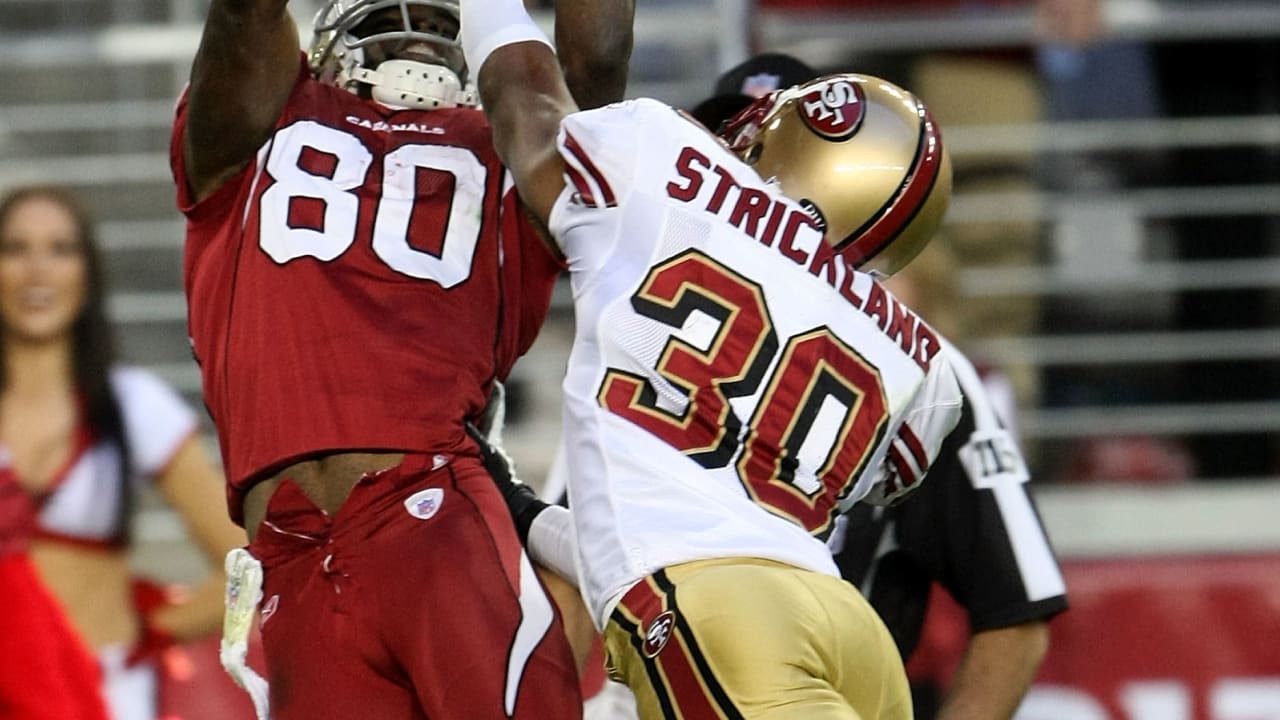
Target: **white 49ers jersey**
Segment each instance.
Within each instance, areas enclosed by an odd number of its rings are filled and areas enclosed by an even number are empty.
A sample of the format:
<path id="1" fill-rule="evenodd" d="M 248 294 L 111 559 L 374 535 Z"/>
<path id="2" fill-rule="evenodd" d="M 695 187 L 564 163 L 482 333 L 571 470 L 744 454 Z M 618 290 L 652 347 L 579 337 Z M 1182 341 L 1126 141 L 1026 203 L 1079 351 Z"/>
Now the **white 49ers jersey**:
<path id="1" fill-rule="evenodd" d="M 578 541 L 581 587 L 595 617 L 603 625 L 615 599 L 636 581 L 664 567 L 699 558 L 760 557 L 835 575 L 835 567 L 822 541 L 836 513 L 869 494 L 892 496 L 919 482 L 960 413 L 961 395 L 937 334 L 869 276 L 855 271 L 827 247 L 816 219 L 726 150 L 718 140 L 677 110 L 653 100 L 634 100 L 565 117 L 558 141 L 568 184 L 551 212 L 550 229 L 569 261 L 578 327 L 565 382 L 564 428 L 570 502 Z"/>

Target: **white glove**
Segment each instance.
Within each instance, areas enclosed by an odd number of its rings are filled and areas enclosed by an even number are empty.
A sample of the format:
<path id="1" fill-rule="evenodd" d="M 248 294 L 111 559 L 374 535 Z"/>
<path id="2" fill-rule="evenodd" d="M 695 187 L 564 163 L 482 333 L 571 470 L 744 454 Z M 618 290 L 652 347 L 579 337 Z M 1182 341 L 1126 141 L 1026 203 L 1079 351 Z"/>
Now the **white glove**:
<path id="1" fill-rule="evenodd" d="M 250 695 L 258 720 L 270 720 L 268 684 L 264 678 L 246 664 L 246 659 L 250 632 L 258 605 L 262 597 L 263 570 L 259 561 L 243 548 L 235 548 L 228 553 L 225 560 L 226 586 L 223 632 L 220 645 L 220 660 L 224 668 L 236 683 Z"/>

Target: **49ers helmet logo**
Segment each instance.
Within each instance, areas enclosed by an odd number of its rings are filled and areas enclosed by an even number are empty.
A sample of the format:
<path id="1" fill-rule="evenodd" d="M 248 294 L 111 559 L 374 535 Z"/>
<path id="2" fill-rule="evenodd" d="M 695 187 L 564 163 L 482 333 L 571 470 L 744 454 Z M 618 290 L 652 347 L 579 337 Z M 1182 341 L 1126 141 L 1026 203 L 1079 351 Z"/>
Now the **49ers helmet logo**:
<path id="1" fill-rule="evenodd" d="M 836 141 L 847 139 L 858 130 L 864 119 L 867 105 L 863 89 L 857 84 L 845 79 L 836 79 L 821 84 L 799 99 L 797 109 L 808 127 L 820 136 Z"/>
<path id="2" fill-rule="evenodd" d="M 643 652 L 646 657 L 653 658 L 657 656 L 665 646 L 670 638 L 674 627 L 675 615 L 669 610 L 660 614 L 650 623 L 646 632 L 643 647 Z"/>

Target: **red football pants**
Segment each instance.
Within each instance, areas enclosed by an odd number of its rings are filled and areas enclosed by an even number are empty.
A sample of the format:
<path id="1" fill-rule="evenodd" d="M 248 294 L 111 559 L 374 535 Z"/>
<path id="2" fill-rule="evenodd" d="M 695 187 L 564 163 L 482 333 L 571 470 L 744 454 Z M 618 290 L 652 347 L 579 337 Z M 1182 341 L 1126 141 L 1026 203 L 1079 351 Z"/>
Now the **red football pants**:
<path id="1" fill-rule="evenodd" d="M 0 603 L 0 717 L 9 720 L 106 720 L 107 714 L 101 691 L 101 671 L 55 599 L 45 589 L 33 565 L 24 553 L 0 555 L 0 586 L 3 590 L 3 599 Z"/>
<path id="2" fill-rule="evenodd" d="M 580 719 L 582 702 L 577 674 L 559 616 L 523 552 L 502 498 L 476 458 L 410 454 L 400 466 L 362 479 L 332 519 L 316 508 L 293 482 L 282 482 L 269 502 L 266 519 L 249 549 L 265 566 L 261 625 L 274 720 L 376 719 L 486 720 L 503 718 Z"/>

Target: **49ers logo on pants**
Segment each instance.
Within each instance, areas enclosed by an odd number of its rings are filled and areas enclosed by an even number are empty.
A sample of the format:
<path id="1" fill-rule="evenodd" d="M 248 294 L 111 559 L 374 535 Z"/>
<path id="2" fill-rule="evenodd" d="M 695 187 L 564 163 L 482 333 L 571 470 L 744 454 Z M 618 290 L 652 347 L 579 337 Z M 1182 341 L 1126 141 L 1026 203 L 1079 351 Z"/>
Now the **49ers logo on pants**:
<path id="1" fill-rule="evenodd" d="M 650 623 L 646 632 L 643 647 L 643 653 L 648 658 L 655 658 L 665 646 L 670 638 L 674 627 L 675 616 L 673 612 L 669 610 L 660 614 Z"/>

